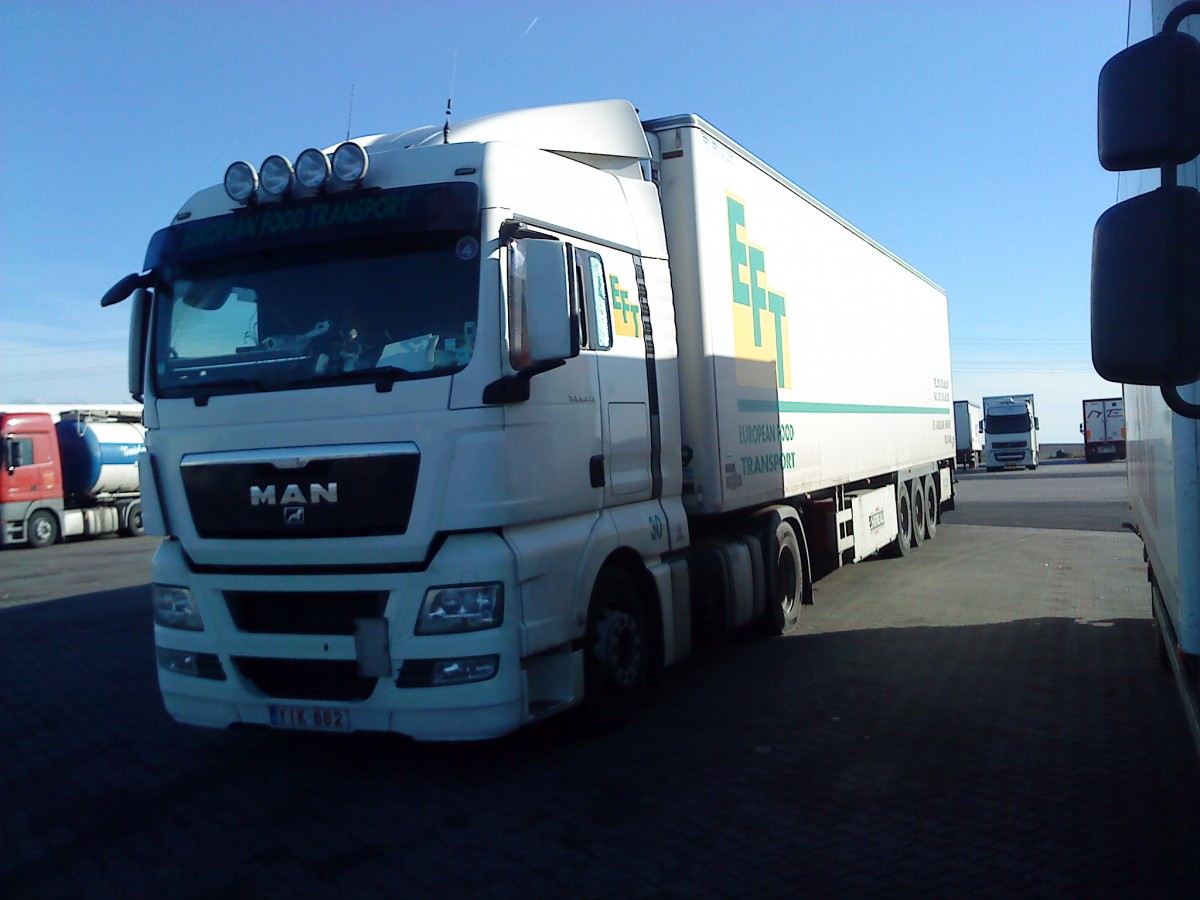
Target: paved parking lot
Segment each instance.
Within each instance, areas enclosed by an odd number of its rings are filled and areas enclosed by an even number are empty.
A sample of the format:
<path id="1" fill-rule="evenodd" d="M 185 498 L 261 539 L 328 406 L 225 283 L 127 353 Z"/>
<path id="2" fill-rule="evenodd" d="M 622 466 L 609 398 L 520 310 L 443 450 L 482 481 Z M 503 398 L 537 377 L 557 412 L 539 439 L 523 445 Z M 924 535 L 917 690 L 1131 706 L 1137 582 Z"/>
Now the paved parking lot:
<path id="1" fill-rule="evenodd" d="M 964 523 L 990 503 L 1015 502 L 981 476 L 962 479 L 962 502 L 933 540 L 902 560 L 869 561 L 824 578 L 799 634 L 783 639 L 734 641 L 669 673 L 641 716 L 617 733 L 585 738 L 561 720 L 485 744 L 432 746 L 375 736 L 327 737 L 244 731 L 218 733 L 177 727 L 163 712 L 156 690 L 147 588 L 124 588 L 0 610 L 0 680 L 6 693 L 0 735 L 0 897 L 225 896 L 591 897 L 822 896 L 1192 896 L 1200 878 L 1200 769 L 1171 680 L 1156 665 L 1139 542 L 1126 532 Z M 1020 491 L 1090 491 L 1084 483 L 1108 477 L 1082 468 L 1069 484 L 1048 466 L 1018 482 Z M 0 594 L 7 569 L 0 555 Z"/>

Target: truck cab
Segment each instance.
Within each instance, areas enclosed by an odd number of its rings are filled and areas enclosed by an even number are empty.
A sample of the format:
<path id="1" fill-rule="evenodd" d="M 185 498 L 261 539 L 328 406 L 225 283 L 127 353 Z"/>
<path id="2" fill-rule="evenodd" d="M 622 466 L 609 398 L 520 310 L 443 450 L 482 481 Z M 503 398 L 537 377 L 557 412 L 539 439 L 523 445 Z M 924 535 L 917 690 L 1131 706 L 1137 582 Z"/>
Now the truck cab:
<path id="1" fill-rule="evenodd" d="M 982 427 L 985 438 L 984 459 L 985 468 L 990 472 L 1020 468 L 1036 470 L 1038 466 L 1038 434 L 1039 426 L 1032 395 L 1013 395 L 1000 397 L 983 397 L 983 418 Z"/>

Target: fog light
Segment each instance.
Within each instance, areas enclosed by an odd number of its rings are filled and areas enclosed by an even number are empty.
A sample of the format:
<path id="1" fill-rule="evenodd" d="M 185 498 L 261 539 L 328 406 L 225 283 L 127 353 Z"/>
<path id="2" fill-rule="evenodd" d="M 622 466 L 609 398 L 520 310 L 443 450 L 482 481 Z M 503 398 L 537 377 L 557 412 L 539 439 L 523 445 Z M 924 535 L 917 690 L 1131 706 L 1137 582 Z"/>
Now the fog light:
<path id="1" fill-rule="evenodd" d="M 226 680 L 226 675 L 218 657 L 214 654 L 174 650 L 156 646 L 156 654 L 159 667 L 174 674 L 222 681 Z"/>
<path id="2" fill-rule="evenodd" d="M 499 655 L 484 656 L 438 660 L 434 662 L 431 682 L 432 686 L 441 686 L 485 681 L 495 676 L 498 670 Z"/>
<path id="3" fill-rule="evenodd" d="M 397 687 L 406 689 L 456 685 L 486 681 L 496 676 L 499 666 L 499 654 L 441 659 L 407 659 L 401 665 L 395 682 Z"/>

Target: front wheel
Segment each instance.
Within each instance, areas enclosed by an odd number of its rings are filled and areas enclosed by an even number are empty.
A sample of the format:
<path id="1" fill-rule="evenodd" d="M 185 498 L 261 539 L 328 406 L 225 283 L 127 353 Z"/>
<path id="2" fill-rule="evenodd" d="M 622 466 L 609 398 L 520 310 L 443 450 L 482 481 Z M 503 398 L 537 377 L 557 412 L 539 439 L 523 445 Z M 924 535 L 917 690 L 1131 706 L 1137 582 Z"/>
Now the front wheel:
<path id="1" fill-rule="evenodd" d="M 635 580 L 624 568 L 609 565 L 603 568 L 597 577 L 590 600 L 584 650 L 585 693 L 583 707 L 584 718 L 591 727 L 601 729 L 612 727 L 629 719 L 642 701 L 647 687 L 650 665 L 650 647 L 644 603 Z"/>
<path id="2" fill-rule="evenodd" d="M 58 522 L 52 513 L 45 510 L 38 510 L 30 518 L 27 525 L 27 541 L 31 548 L 40 549 L 52 545 L 58 540 L 59 532 Z"/>

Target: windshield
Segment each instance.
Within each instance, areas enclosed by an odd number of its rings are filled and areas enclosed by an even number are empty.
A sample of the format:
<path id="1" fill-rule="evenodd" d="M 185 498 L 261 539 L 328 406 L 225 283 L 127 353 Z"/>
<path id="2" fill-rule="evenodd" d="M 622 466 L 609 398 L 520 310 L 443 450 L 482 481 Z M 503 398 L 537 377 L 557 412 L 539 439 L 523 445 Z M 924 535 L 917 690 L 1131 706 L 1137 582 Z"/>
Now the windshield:
<path id="1" fill-rule="evenodd" d="M 178 223 L 154 235 L 144 267 L 156 274 L 152 370 L 159 396 L 207 396 L 214 393 L 275 390 L 350 382 L 389 384 L 399 380 L 449 375 L 468 365 L 474 352 L 480 280 L 479 205 L 477 185 L 461 182 L 329 194 L 282 204 L 265 204 L 239 209 L 227 215 Z"/>
<path id="2" fill-rule="evenodd" d="M 1013 434 L 1026 433 L 1031 430 L 1030 417 L 1026 414 L 1017 414 L 1013 415 L 988 415 L 985 420 L 985 431 L 989 434 Z"/>

